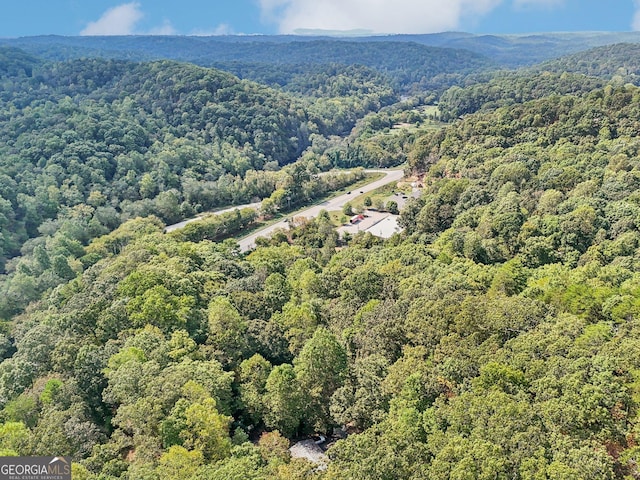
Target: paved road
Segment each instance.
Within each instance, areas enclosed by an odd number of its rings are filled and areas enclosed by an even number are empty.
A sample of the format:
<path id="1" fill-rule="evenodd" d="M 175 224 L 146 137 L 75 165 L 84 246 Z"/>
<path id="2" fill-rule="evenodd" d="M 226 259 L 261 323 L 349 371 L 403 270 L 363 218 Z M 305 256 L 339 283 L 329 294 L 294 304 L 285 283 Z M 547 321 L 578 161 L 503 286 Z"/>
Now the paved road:
<path id="1" fill-rule="evenodd" d="M 392 182 L 399 182 L 404 176 L 403 170 L 381 170 L 366 170 L 366 173 L 385 173 L 384 177 L 364 186 L 358 188 L 350 194 L 344 194 L 326 201 L 295 214 L 295 217 L 315 218 L 321 210 L 333 211 L 334 210 L 341 210 L 345 203 L 362 193 L 367 193 Z M 240 250 L 245 252 L 255 248 L 255 240 L 259 237 L 263 237 L 271 235 L 276 229 L 288 229 L 288 223 L 282 220 L 239 240 Z"/>
<path id="2" fill-rule="evenodd" d="M 257 210 L 261 206 L 261 202 L 252 203 L 236 206 L 229 207 L 224 209 L 215 211 L 209 213 L 217 215 L 225 213 L 230 212 L 236 209 L 252 208 Z M 180 222 L 176 224 L 170 225 L 165 228 L 165 232 L 169 233 L 170 232 L 182 228 L 189 223 L 203 219 L 205 217 L 202 215 Z"/>
<path id="3" fill-rule="evenodd" d="M 350 194 L 344 194 L 326 201 L 295 214 L 295 217 L 315 218 L 321 210 L 333 211 L 336 210 L 341 210 L 345 203 L 362 193 L 367 193 L 392 182 L 397 182 L 404 177 L 403 170 L 375 169 L 365 170 L 365 173 L 385 173 L 384 177 L 380 179 L 356 189 Z M 240 249 L 244 252 L 255 248 L 255 238 L 268 236 L 278 229 L 288 229 L 288 223 L 282 220 L 239 240 Z M 262 203 L 258 202 L 244 205 L 235 206 L 213 212 L 211 214 L 220 214 L 232 211 L 236 209 L 251 208 L 258 209 Z M 164 232 L 170 232 L 182 228 L 189 223 L 203 219 L 202 215 L 173 225 L 167 226 Z"/>

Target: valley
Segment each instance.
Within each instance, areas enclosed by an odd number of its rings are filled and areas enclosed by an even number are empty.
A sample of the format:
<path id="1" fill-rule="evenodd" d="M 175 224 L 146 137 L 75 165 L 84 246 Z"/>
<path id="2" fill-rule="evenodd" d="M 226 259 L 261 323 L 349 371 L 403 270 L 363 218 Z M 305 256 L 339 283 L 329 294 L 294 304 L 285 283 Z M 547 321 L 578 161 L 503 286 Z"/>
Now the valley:
<path id="1" fill-rule="evenodd" d="M 69 458 L 75 480 L 362 480 L 545 479 L 624 480 L 640 478 L 640 99 L 638 32 L 527 35 L 437 34 L 342 38 L 286 35 L 33 37 L 0 39 L 0 456 L 56 456 Z M 304 459 L 312 449 L 323 468 Z"/>

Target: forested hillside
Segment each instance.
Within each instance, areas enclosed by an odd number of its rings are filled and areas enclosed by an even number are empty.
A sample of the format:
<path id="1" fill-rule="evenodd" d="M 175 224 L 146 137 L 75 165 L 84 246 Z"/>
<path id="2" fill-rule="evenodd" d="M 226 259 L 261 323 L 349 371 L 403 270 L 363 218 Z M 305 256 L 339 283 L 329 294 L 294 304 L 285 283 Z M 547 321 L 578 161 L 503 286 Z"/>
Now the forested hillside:
<path id="1" fill-rule="evenodd" d="M 169 223 L 212 207 L 247 202 L 269 196 L 280 178 L 274 171 L 291 162 L 311 143 L 311 136 L 336 134 L 349 130 L 359 116 L 394 100 L 390 88 L 352 72 L 350 78 L 339 72 L 323 74 L 324 86 L 336 85 L 316 100 L 291 97 L 215 70 L 168 62 L 143 63 L 97 60 L 82 60 L 44 65 L 33 69 L 35 63 L 20 51 L 10 51 L 3 57 L 0 99 L 0 171 L 3 176 L 1 191 L 4 228 L 0 257 L 14 256 L 26 238 L 36 236 L 41 225 L 61 215 L 86 217 L 92 231 L 111 230 L 123 219 L 153 213 Z M 318 88 L 318 80 L 299 87 L 306 91 Z M 347 78 L 363 79 L 357 90 Z"/>
<path id="2" fill-rule="evenodd" d="M 31 76 L 33 68 L 41 62 L 40 60 L 32 56 L 21 50 L 14 48 L 2 46 L 0 49 L 0 76 L 13 75 L 22 75 Z"/>
<path id="3" fill-rule="evenodd" d="M 640 79 L 640 45 L 636 43 L 620 43 L 618 44 L 608 45 L 577 53 L 543 63 L 539 68 L 557 72 L 578 72 L 588 75 L 608 79 L 620 84 L 627 83 L 637 84 Z"/>
<path id="4" fill-rule="evenodd" d="M 466 76 L 463 81 L 447 90 L 438 100 L 443 119 L 451 119 L 481 110 L 488 111 L 499 107 L 523 102 L 555 94 L 560 95 L 570 94 L 579 96 L 610 83 L 618 85 L 629 83 L 638 84 L 640 68 L 640 44 L 621 43 L 599 47 L 551 60 L 529 68 L 512 71 L 477 72 Z"/>
<path id="5" fill-rule="evenodd" d="M 216 70 L 168 61 L 141 63 L 113 60 L 89 59 L 47 63 L 15 49 L 2 48 L 0 58 L 0 272 L 7 274 L 0 277 L 0 316 L 6 318 L 18 312 L 45 291 L 73 277 L 90 263 L 81 261 L 83 248 L 92 238 L 108 233 L 128 219 L 155 215 L 168 225 L 213 208 L 258 201 L 280 191 L 289 209 L 344 185 L 328 177 L 320 180 L 314 174 L 332 166 L 313 152 L 294 165 L 306 148 L 326 137 L 350 131 L 358 118 L 395 100 L 393 91 L 378 74 L 361 67 L 325 69 L 294 83 L 290 95 Z M 230 225 L 247 225 L 229 218 Z M 228 225 L 223 230 L 228 234 L 235 230 Z"/>
<path id="6" fill-rule="evenodd" d="M 132 64 L 112 61 L 86 60 L 50 65 L 37 70 L 29 78 L 25 74 L 3 76 L 0 98 L 0 160 L 3 225 L 2 258 L 15 255 L 24 241 L 39 234 L 40 227 L 48 221 L 48 231 L 56 229 L 55 219 L 80 217 L 90 226 L 83 239 L 115 228 L 121 219 L 154 213 L 170 223 L 198 210 L 269 195 L 272 190 L 267 179 L 263 187 L 245 185 L 245 179 L 266 168 L 270 170 L 293 161 L 309 142 L 308 117 L 293 100 L 259 85 L 242 82 L 228 74 L 175 63 Z"/>
<path id="7" fill-rule="evenodd" d="M 553 95 L 563 95 L 570 94 L 578 96 L 586 94 L 605 85 L 605 80 L 585 75 L 581 73 L 553 73 L 547 70 L 534 75 L 529 71 L 521 71 L 509 72 L 505 71 L 482 75 L 471 75 L 465 79 L 466 86 L 464 88 L 457 86 L 452 87 L 443 93 L 439 100 L 439 106 L 442 118 L 446 120 L 452 120 L 462 116 L 482 110 L 487 111 Z"/>
<path id="8" fill-rule="evenodd" d="M 90 57 L 133 60 L 147 60 L 170 59 L 193 63 L 201 66 L 221 68 L 244 78 L 274 85 L 283 85 L 292 77 L 297 78 L 313 72 L 319 67 L 335 64 L 343 66 L 355 65 L 368 67 L 387 76 L 397 90 L 406 91 L 417 88 L 440 89 L 453 85 L 463 76 L 472 72 L 491 69 L 495 64 L 483 55 L 462 49 L 434 47 L 409 41 L 384 42 L 384 36 L 372 41 L 358 41 L 354 39 L 336 39 L 316 37 L 268 36 L 190 37 L 129 36 L 123 37 L 57 37 L 53 36 L 3 40 L 7 44 L 21 48 L 34 55 L 51 60 L 65 60 Z"/>
<path id="9" fill-rule="evenodd" d="M 596 31 L 594 32 L 545 32 L 515 35 L 497 35 L 493 34 L 475 35 L 459 32 L 439 34 L 409 36 L 416 37 L 413 41 L 430 45 L 469 50 L 483 55 L 504 66 L 514 68 L 533 65 L 540 62 L 593 48 L 622 42 L 637 43 L 640 39 L 640 34 L 636 32 L 616 32 Z M 401 35 L 397 39 L 406 40 L 408 36 Z"/>
<path id="10" fill-rule="evenodd" d="M 247 39 L 232 44 L 249 56 L 272 49 L 268 62 L 229 62 L 241 76 L 253 75 L 276 89 L 216 70 L 167 60 L 146 62 L 94 59 L 49 62 L 14 49 L 0 49 L 0 247 L 5 273 L 0 284 L 0 455 L 70 455 L 75 479 L 86 480 L 370 480 L 534 480 L 640 479 L 640 194 L 640 87 L 623 83 L 634 80 L 635 45 L 617 45 L 520 71 L 485 72 L 486 60 L 471 54 L 472 63 L 452 67 L 455 56 L 431 57 L 418 45 L 406 59 L 382 40 L 375 49 L 366 42 L 310 41 L 297 53 L 325 49 L 315 64 L 292 57 L 284 70 L 273 67 L 290 47 L 281 37 L 260 50 Z M 316 174 L 333 166 L 397 165 L 405 161 L 412 182 L 423 185 L 421 197 L 407 201 L 398 221 L 405 230 L 385 241 L 366 233 L 340 238 L 328 212 L 313 220 L 290 219 L 291 229 L 259 241 L 256 249 L 243 254 L 229 235 L 254 223 L 255 210 L 238 210 L 165 234 L 164 224 L 215 207 L 270 197 L 273 211 L 301 204 L 362 177 L 362 170 L 341 176 Z M 330 441 L 324 468 L 290 456 L 290 442 L 316 434 L 330 435 L 339 426 L 349 435 Z M 153 39 L 178 52 L 192 40 Z M 398 81 L 419 93 L 397 103 Z M 376 55 L 386 48 L 391 58 L 383 69 Z M 348 64 L 331 61 L 341 44 Z M 443 42 L 466 40 L 464 34 L 440 37 Z M 132 39 L 92 39 L 107 45 Z"/>
<path id="11" fill-rule="evenodd" d="M 249 57 L 256 58 L 254 47 L 261 48 L 260 44 L 279 45 L 278 50 L 300 58 L 295 52 L 303 43 L 312 42 L 332 47 L 335 56 L 320 55 L 333 64 L 344 54 L 338 42 L 370 44 L 366 47 L 371 52 L 376 51 L 375 43 L 398 43 L 397 51 L 401 52 L 404 44 L 415 44 L 442 49 L 472 52 L 502 66 L 511 68 L 534 64 L 588 49 L 618 43 L 637 43 L 640 39 L 639 32 L 555 32 L 515 35 L 473 34 L 465 32 L 450 32 L 427 34 L 409 34 L 354 37 L 320 37 L 318 32 L 307 32 L 309 35 L 247 35 L 199 36 L 116 36 L 70 37 L 53 35 L 15 38 L 0 38 L 1 43 L 24 49 L 35 55 L 54 60 L 64 60 L 83 57 L 96 57 L 141 60 L 156 60 L 161 58 L 199 62 L 198 58 L 207 58 L 212 61 L 221 60 L 220 56 L 226 56 L 227 60 L 247 62 Z M 304 64 L 315 61 L 313 56 L 302 59 Z M 277 58 L 280 63 L 287 63 L 286 56 Z"/>

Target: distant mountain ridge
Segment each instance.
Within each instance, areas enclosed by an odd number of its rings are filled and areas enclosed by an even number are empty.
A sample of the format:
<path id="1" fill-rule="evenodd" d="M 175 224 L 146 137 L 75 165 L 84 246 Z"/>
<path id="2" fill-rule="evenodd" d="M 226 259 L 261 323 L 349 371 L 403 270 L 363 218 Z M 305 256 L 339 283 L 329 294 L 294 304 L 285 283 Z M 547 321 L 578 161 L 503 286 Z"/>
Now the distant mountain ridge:
<path id="1" fill-rule="evenodd" d="M 81 58 L 102 58 L 120 60 L 145 61 L 166 59 L 193 63 L 200 66 L 220 68 L 249 79 L 271 84 L 260 71 L 266 66 L 280 75 L 303 64 L 306 70 L 315 65 L 362 65 L 388 75 L 398 90 L 409 90 L 416 84 L 422 88 L 443 90 L 455 83 L 455 78 L 475 72 L 498 68 L 494 62 L 480 54 L 466 50 L 430 46 L 414 42 L 382 41 L 376 37 L 376 41 L 296 36 L 232 36 L 210 37 L 154 36 L 76 37 L 42 36 L 0 40 L 0 44 L 22 49 L 29 54 L 53 61 L 62 61 Z"/>
<path id="2" fill-rule="evenodd" d="M 640 43 L 640 32 L 552 32 L 550 33 L 537 33 L 517 35 L 476 35 L 463 33 L 457 34 L 438 34 L 414 36 L 414 41 L 428 45 L 437 45 L 442 47 L 466 49 L 483 55 L 504 66 L 511 67 L 530 65 L 595 47 L 625 42 L 630 43 Z M 406 40 L 404 35 L 397 38 Z"/>
<path id="3" fill-rule="evenodd" d="M 110 58 L 142 60 L 161 59 L 177 59 L 202 64 L 202 60 L 214 61 L 233 60 L 249 61 L 247 50 L 240 46 L 251 44 L 253 53 L 261 50 L 260 45 L 298 45 L 321 41 L 334 45 L 338 42 L 359 43 L 415 43 L 430 47 L 465 50 L 484 56 L 503 66 L 511 67 L 534 64 L 590 48 L 619 43 L 640 43 L 640 32 L 561 32 L 506 35 L 473 34 L 462 32 L 445 32 L 432 34 L 408 34 L 365 36 L 278 35 L 237 35 L 205 37 L 187 36 L 126 36 L 92 37 L 38 36 L 10 39 L 0 39 L 0 43 L 20 48 L 30 53 L 50 59 L 60 60 L 85 56 L 102 56 Z M 314 56 L 305 59 L 314 63 Z"/>

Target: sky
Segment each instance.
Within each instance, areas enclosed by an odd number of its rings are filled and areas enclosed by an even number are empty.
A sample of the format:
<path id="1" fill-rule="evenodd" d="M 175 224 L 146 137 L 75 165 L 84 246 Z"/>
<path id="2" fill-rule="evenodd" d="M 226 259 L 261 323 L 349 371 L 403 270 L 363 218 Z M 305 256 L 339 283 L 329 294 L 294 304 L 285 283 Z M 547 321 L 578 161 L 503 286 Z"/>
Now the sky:
<path id="1" fill-rule="evenodd" d="M 201 35 L 297 33 L 320 30 L 365 32 L 373 34 L 396 33 L 430 33 L 448 31 L 464 31 L 474 33 L 523 33 L 571 31 L 625 31 L 640 30 L 640 0 L 132 0 L 3 0 L 0 22 L 0 37 L 11 37 L 54 34 L 61 35 L 118 35 L 141 34 L 172 35 Z"/>

